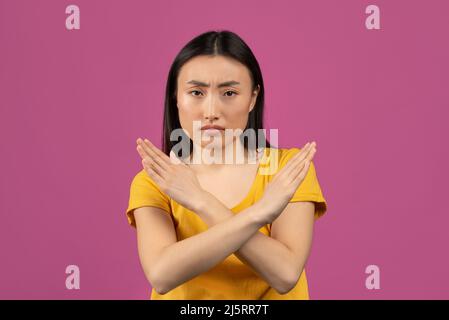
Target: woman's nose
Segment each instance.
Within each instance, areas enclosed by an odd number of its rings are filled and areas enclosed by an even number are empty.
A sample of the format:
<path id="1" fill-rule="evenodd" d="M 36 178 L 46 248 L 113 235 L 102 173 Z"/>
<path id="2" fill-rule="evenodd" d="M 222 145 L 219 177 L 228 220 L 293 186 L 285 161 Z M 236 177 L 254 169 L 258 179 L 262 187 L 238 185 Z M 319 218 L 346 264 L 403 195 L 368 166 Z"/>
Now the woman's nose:
<path id="1" fill-rule="evenodd" d="M 204 114 L 206 119 L 210 120 L 214 120 L 218 118 L 217 109 L 218 109 L 216 105 L 215 104 L 214 99 L 211 95 L 206 103 L 205 110 Z"/>
<path id="2" fill-rule="evenodd" d="M 208 111 L 210 112 L 206 112 L 205 115 L 205 119 L 210 120 L 214 120 L 218 119 L 218 117 L 215 112 L 211 111 L 213 112 Z"/>

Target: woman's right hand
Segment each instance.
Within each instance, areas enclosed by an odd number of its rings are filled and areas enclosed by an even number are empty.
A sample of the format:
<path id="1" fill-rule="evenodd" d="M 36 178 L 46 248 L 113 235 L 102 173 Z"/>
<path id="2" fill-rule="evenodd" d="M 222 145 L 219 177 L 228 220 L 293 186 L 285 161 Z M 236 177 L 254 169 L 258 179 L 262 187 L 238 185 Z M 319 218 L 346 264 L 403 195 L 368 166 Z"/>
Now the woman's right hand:
<path id="1" fill-rule="evenodd" d="M 262 197 L 259 201 L 259 206 L 263 221 L 267 224 L 271 223 L 281 214 L 304 179 L 307 173 L 313 157 L 316 152 L 316 142 L 308 143 L 288 161 L 286 165 L 279 171 L 275 175 L 265 189 Z"/>

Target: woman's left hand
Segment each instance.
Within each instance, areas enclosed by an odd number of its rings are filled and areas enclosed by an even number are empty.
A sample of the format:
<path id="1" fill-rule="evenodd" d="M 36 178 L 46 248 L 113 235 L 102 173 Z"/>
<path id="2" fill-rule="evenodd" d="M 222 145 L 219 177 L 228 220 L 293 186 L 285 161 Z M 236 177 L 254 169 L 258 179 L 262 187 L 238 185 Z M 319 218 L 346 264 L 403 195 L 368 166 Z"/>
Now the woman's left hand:
<path id="1" fill-rule="evenodd" d="M 194 171 L 177 158 L 173 160 L 155 146 L 147 139 L 142 140 L 140 137 L 137 141 L 137 150 L 142 159 L 142 165 L 147 173 L 158 185 L 160 189 L 178 203 L 188 209 L 194 211 L 199 210 L 204 197 L 205 191 L 201 187 Z"/>

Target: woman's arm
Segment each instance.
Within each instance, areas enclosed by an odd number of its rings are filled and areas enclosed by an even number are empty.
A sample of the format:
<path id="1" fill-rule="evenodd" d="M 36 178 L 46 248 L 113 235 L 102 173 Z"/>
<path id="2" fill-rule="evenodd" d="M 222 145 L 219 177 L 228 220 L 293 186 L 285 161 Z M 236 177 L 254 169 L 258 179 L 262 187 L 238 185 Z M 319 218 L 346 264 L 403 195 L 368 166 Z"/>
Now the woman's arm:
<path id="1" fill-rule="evenodd" d="M 257 232 L 241 247 L 234 253 L 241 261 L 249 266 L 272 287 L 282 294 L 291 290 L 296 284 L 301 274 L 308 257 L 310 250 L 312 241 L 314 210 L 314 204 L 307 202 L 289 203 L 281 215 L 272 223 L 272 237 L 267 236 L 261 232 Z M 204 200 L 197 213 L 203 220 L 207 224 L 211 227 L 229 219 L 233 219 L 240 214 L 235 215 L 215 197 L 211 193 L 206 193 Z"/>
<path id="2" fill-rule="evenodd" d="M 173 239 L 173 226 L 169 227 L 168 216 L 162 217 L 167 214 L 154 211 L 139 212 L 137 208 L 135 214 L 138 235 L 139 253 L 145 273 L 153 286 L 159 294 L 164 294 L 200 274 L 209 270 L 238 249 L 267 222 L 261 218 L 263 209 L 255 205 L 232 218 L 216 224 L 209 229 L 192 237 L 176 242 L 176 235 Z M 156 236 L 164 234 L 162 245 L 158 244 Z"/>
<path id="3" fill-rule="evenodd" d="M 156 270 L 156 278 L 161 280 L 161 288 L 173 288 L 212 267 L 232 253 L 236 251 L 264 225 L 277 219 L 284 210 L 290 211 L 292 205 L 288 203 L 292 196 L 304 179 L 316 150 L 314 142 L 306 144 L 304 148 L 291 158 L 285 166 L 277 172 L 265 189 L 261 201 L 230 219 L 222 221 L 196 237 L 200 237 L 200 241 L 185 239 L 188 245 L 176 243 L 162 250 L 158 260 L 162 263 L 152 263 L 152 270 Z M 148 141 L 148 145 L 142 141 L 138 141 L 139 145 L 137 149 L 142 157 L 142 164 L 149 175 L 159 186 L 163 191 L 179 203 L 194 212 L 201 212 L 203 219 L 214 219 L 212 217 L 222 211 L 212 211 L 205 209 L 208 204 L 203 201 L 205 192 L 201 187 L 194 173 L 189 167 L 182 163 L 173 165 L 168 157 Z M 280 273 L 271 283 L 272 287 L 279 292 L 287 292 L 296 282 L 297 277 L 295 271 L 299 268 L 291 268 L 295 270 Z M 174 287 L 170 281 L 170 274 L 166 277 L 159 276 L 170 266 L 167 256 L 173 258 L 175 254 L 188 259 L 187 263 L 191 270 L 178 270 L 174 282 Z M 305 250 L 298 249 L 294 237 L 289 236 L 284 239 L 284 245 L 288 240 L 290 249 L 293 245 L 295 254 L 292 259 L 298 267 L 302 265 L 302 254 Z M 203 257 L 207 257 L 203 263 L 196 263 Z M 213 248 L 210 254 L 201 250 L 210 250 L 209 245 Z M 179 265 L 172 266 L 169 270 L 177 269 Z M 175 261 L 181 262 L 184 260 L 174 257 Z M 193 253 L 199 257 L 188 256 Z M 292 227 L 298 227 L 297 222 Z M 193 242 L 197 246 L 189 245 Z"/>

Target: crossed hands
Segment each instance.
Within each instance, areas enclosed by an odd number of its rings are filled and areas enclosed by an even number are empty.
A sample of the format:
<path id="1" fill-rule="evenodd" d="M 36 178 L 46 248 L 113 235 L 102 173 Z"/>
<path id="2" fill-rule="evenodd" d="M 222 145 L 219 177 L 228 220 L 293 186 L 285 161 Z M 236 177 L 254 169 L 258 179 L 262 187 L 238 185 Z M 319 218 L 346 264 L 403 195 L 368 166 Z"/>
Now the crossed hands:
<path id="1" fill-rule="evenodd" d="M 191 211 L 195 212 L 204 207 L 203 200 L 207 199 L 206 195 L 211 196 L 201 186 L 193 170 L 174 155 L 170 157 L 156 147 L 147 139 L 142 140 L 140 137 L 137 141 L 137 150 L 142 159 L 142 165 L 147 173 L 159 187 L 162 191 L 178 203 Z M 275 175 L 265 189 L 262 197 L 259 201 L 261 202 L 260 208 L 263 208 L 259 214 L 264 215 L 260 218 L 267 223 L 272 223 L 282 212 L 297 189 L 303 181 L 307 173 L 316 150 L 316 142 L 308 143 L 289 160 L 287 164 L 280 170 Z"/>

